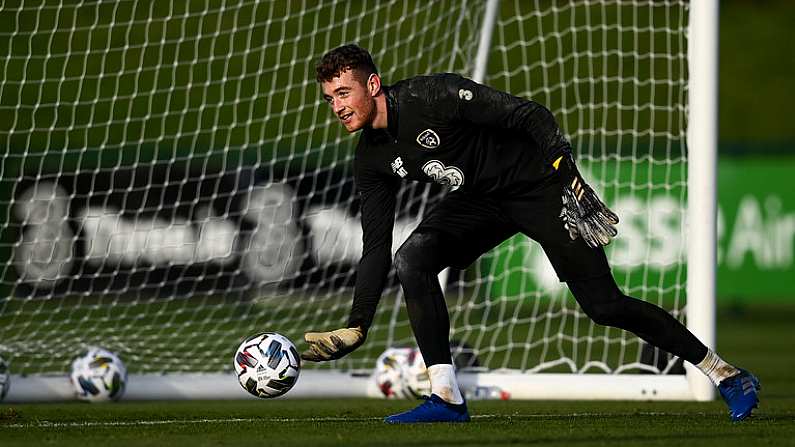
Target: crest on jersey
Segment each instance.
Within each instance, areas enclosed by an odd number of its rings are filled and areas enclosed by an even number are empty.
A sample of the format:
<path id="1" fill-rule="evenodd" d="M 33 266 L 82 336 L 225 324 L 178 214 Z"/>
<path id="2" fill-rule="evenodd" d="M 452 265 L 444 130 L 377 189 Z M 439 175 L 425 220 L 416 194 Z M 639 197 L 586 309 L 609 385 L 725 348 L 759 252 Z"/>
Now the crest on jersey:
<path id="1" fill-rule="evenodd" d="M 440 146 L 440 139 L 437 133 L 431 129 L 425 129 L 417 136 L 416 140 L 418 144 L 425 148 L 430 149 L 434 149 Z"/>

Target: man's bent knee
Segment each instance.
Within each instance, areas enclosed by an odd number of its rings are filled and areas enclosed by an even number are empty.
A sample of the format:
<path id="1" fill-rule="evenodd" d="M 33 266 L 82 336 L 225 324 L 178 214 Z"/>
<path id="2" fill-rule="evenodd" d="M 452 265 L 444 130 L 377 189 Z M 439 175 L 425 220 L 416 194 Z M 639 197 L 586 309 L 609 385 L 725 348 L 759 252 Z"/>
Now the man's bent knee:
<path id="1" fill-rule="evenodd" d="M 429 273 L 436 274 L 443 269 L 443 255 L 438 233 L 432 232 L 412 233 L 396 252 L 394 259 L 394 265 L 398 275 L 401 279 L 414 273 Z"/>

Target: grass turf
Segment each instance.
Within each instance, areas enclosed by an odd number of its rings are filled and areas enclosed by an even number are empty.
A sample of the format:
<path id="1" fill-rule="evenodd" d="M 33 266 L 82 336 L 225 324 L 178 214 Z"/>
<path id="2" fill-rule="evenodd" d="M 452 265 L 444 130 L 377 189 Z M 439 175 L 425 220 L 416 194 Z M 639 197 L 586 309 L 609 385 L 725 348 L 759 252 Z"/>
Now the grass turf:
<path id="1" fill-rule="evenodd" d="M 728 359 L 755 372 L 763 382 L 762 405 L 753 418 L 742 423 L 730 423 L 723 402 L 606 402 L 470 401 L 473 422 L 465 425 L 438 424 L 417 426 L 387 426 L 381 422 L 382 416 L 411 407 L 414 402 L 371 400 L 322 400 L 131 402 L 105 405 L 69 404 L 0 405 L 0 445 L 59 445 L 72 446 L 91 444 L 179 446 L 224 445 L 497 445 L 504 444 L 589 446 L 594 445 L 719 445 L 723 446 L 776 445 L 795 445 L 795 395 L 791 374 L 795 361 L 789 353 L 789 337 L 795 306 L 789 304 L 757 305 L 743 309 L 722 309 L 718 320 L 720 352 Z"/>

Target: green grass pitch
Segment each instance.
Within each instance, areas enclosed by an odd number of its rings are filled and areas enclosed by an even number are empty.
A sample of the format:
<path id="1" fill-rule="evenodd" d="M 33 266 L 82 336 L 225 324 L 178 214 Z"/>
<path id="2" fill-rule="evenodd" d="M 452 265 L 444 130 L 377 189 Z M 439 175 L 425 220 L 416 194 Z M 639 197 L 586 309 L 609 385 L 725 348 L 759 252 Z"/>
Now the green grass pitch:
<path id="1" fill-rule="evenodd" d="M 788 304 L 765 304 L 736 309 L 721 308 L 718 319 L 719 346 L 724 357 L 754 371 L 760 378 L 763 386 L 761 407 L 753 418 L 742 423 L 730 423 L 722 401 L 706 402 L 478 401 L 470 402 L 473 423 L 463 425 L 439 424 L 416 426 L 387 426 L 380 421 L 383 416 L 411 407 L 415 402 L 375 400 L 322 400 L 132 402 L 98 405 L 74 403 L 44 404 L 0 404 L 0 446 L 31 445 L 146 445 L 159 446 L 244 445 L 313 446 L 336 445 L 540 445 L 582 446 L 601 445 L 718 446 L 795 445 L 795 388 L 792 383 L 795 359 L 791 354 L 791 330 L 795 306 Z"/>

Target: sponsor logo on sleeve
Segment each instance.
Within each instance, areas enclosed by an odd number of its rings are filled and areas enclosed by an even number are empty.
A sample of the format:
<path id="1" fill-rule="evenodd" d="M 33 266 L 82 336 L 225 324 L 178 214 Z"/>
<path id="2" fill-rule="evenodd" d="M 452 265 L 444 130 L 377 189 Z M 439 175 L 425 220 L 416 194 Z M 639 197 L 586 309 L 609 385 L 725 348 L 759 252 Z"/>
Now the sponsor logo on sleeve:
<path id="1" fill-rule="evenodd" d="M 473 94 L 470 90 L 461 88 L 463 89 L 459 89 L 458 94 L 459 98 L 466 101 L 471 101 L 473 98 Z"/>

